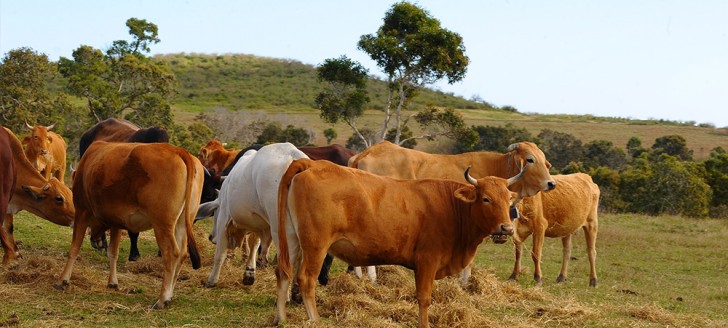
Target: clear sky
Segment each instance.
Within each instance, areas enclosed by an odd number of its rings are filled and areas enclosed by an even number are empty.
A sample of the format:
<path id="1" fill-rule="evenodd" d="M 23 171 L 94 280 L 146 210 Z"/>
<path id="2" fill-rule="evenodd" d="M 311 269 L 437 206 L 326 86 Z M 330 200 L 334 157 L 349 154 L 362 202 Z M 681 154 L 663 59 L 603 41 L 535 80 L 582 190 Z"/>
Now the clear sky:
<path id="1" fill-rule="evenodd" d="M 728 0 L 625 0 L 523 1 L 519 0 L 423 1 L 414 2 L 424 8 L 446 28 L 462 35 L 470 63 L 465 79 L 453 85 L 438 83 L 435 88 L 469 98 L 476 96 L 497 106 L 510 105 L 525 113 L 588 114 L 639 119 L 651 118 L 714 124 L 718 127 L 728 126 Z M 374 63 L 355 46 L 361 35 L 375 33 L 385 13 L 397 1 L 359 0 L 188 1 L 24 0 L 0 0 L 0 54 L 25 45 L 48 55 L 51 60 L 72 56 L 72 51 L 82 44 L 105 50 L 116 40 L 130 40 L 125 21 L 132 16 L 158 25 L 161 42 L 152 46 L 152 54 L 179 53 L 238 53 L 296 60 L 317 66 L 326 59 L 346 55 L 368 67 L 371 74 L 382 75 Z"/>

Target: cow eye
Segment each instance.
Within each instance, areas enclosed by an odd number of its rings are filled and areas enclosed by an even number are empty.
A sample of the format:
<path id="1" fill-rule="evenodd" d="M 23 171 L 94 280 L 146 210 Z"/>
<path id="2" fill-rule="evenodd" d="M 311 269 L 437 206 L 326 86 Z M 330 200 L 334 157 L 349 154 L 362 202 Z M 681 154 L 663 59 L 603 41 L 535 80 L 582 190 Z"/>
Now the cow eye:
<path id="1" fill-rule="evenodd" d="M 60 205 L 64 203 L 65 201 L 64 197 L 59 195 L 55 197 L 55 199 L 56 203 Z"/>
<path id="2" fill-rule="evenodd" d="M 484 197 L 483 200 L 484 203 L 490 203 L 490 199 L 486 197 Z"/>
<path id="3" fill-rule="evenodd" d="M 527 162 L 530 163 L 534 163 L 534 159 L 530 157 L 528 159 L 527 157 Z"/>

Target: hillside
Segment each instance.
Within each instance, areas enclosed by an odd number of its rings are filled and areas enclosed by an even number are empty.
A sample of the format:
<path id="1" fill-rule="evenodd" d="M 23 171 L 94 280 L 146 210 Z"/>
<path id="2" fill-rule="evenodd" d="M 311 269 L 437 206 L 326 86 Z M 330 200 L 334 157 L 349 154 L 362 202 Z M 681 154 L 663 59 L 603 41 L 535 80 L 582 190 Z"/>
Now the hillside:
<path id="1" fill-rule="evenodd" d="M 177 105 L 186 110 L 198 112 L 213 107 L 223 107 L 233 110 L 243 109 L 248 110 L 287 111 L 307 111 L 314 110 L 316 94 L 322 90 L 323 86 L 317 79 L 315 67 L 293 60 L 269 58 L 240 54 L 212 55 L 192 54 L 155 55 L 156 60 L 167 62 L 177 78 L 178 88 Z M 463 99 L 450 94 L 432 90 L 424 90 L 414 101 L 413 107 L 418 108 L 428 104 L 457 108 L 480 109 L 492 109 L 489 105 Z M 386 82 L 373 78 L 368 85 L 372 109 L 382 108 L 386 101 Z"/>
<path id="2" fill-rule="evenodd" d="M 189 122 L 199 113 L 219 108 L 268 113 L 270 119 L 309 128 L 316 133 L 316 144 L 324 144 L 323 130 L 332 126 L 321 121 L 318 111 L 314 107 L 314 98 L 323 87 L 317 79 L 315 67 L 294 60 L 269 58 L 240 54 L 212 55 L 197 54 L 170 54 L 154 56 L 155 60 L 166 62 L 175 74 L 178 82 L 178 92 L 174 107 L 176 118 L 183 122 Z M 486 102 L 478 102 L 467 100 L 449 93 L 428 89 L 423 91 L 413 100 L 412 109 L 416 110 L 428 104 L 459 109 L 469 126 L 488 125 L 500 126 L 510 123 L 527 129 L 535 136 L 544 128 L 570 133 L 585 142 L 600 139 L 612 141 L 616 146 L 624 148 L 628 140 L 633 136 L 639 137 L 645 147 L 650 147 L 658 137 L 675 134 L 684 136 L 696 159 L 704 159 L 715 146 L 728 147 L 728 129 L 693 125 L 688 123 L 659 120 L 632 120 L 620 118 L 566 115 L 545 115 L 518 113 L 494 108 Z M 381 123 L 380 109 L 386 102 L 386 82 L 373 78 L 368 85 L 371 101 L 371 107 L 362 118 L 359 126 L 378 128 Z M 339 133 L 339 137 L 333 142 L 344 143 L 352 132 L 344 123 L 333 126 Z M 419 148 L 430 151 L 438 151 L 437 143 L 421 142 Z"/>

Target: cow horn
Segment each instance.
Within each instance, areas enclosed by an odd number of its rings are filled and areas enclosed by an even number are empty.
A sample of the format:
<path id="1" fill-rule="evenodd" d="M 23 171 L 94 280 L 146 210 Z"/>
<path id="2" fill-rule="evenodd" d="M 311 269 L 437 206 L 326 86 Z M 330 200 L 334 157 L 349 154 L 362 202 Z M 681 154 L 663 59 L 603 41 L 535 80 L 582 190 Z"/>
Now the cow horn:
<path id="1" fill-rule="evenodd" d="M 526 171 L 527 167 L 525 165 L 519 174 L 508 179 L 507 180 L 508 186 L 510 186 L 522 178 Z"/>
<path id="2" fill-rule="evenodd" d="M 48 129 L 46 130 L 51 130 L 56 124 L 57 123 L 53 123 L 52 125 L 45 127 Z"/>
<path id="3" fill-rule="evenodd" d="M 477 187 L 478 185 L 478 184 L 477 180 L 472 177 L 469 173 L 471 168 L 471 166 L 468 166 L 464 174 L 466 181 L 473 185 Z"/>
<path id="4" fill-rule="evenodd" d="M 25 124 L 28 129 L 32 131 L 33 130 L 33 126 L 29 125 L 27 121 L 25 121 Z"/>
<path id="5" fill-rule="evenodd" d="M 510 145 L 509 145 L 507 149 L 507 152 L 510 152 L 518 149 L 519 146 L 518 143 L 514 143 Z"/>

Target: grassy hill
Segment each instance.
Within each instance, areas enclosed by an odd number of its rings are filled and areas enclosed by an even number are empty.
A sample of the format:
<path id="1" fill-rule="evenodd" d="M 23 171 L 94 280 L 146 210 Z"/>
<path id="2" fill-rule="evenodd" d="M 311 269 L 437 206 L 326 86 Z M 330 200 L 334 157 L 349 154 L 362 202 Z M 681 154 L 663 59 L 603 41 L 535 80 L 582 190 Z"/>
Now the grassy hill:
<path id="1" fill-rule="evenodd" d="M 294 60 L 269 58 L 240 54 L 212 55 L 197 54 L 171 54 L 154 56 L 155 60 L 167 62 L 178 80 L 178 93 L 174 107 L 176 118 L 183 122 L 189 122 L 199 113 L 220 108 L 237 111 L 263 111 L 270 119 L 309 128 L 316 133 L 315 143 L 321 145 L 326 143 L 322 131 L 333 126 L 340 136 L 333 142 L 344 143 L 351 134 L 349 127 L 342 123 L 335 125 L 324 123 L 319 117 L 319 113 L 314 107 L 315 96 L 323 88 L 316 76 L 315 67 Z M 630 137 L 635 136 L 641 139 L 644 147 L 650 147 L 658 137 L 675 134 L 684 136 L 696 159 L 704 159 L 715 146 L 728 147 L 728 128 L 717 129 L 709 126 L 695 126 L 689 123 L 658 120 L 633 120 L 609 117 L 598 117 L 587 115 L 544 115 L 520 113 L 498 109 L 485 102 L 477 102 L 461 98 L 449 93 L 428 89 L 423 91 L 414 99 L 411 109 L 417 110 L 429 104 L 458 109 L 469 125 L 500 126 L 510 123 L 527 129 L 535 136 L 544 128 L 570 133 L 585 142 L 600 139 L 612 141 L 616 146 L 624 148 Z M 372 105 L 361 120 L 359 126 L 378 129 L 382 119 L 380 110 L 386 102 L 386 82 L 373 78 L 368 85 Z M 429 151 L 438 151 L 439 142 L 420 142 L 419 148 Z"/>

